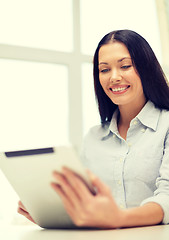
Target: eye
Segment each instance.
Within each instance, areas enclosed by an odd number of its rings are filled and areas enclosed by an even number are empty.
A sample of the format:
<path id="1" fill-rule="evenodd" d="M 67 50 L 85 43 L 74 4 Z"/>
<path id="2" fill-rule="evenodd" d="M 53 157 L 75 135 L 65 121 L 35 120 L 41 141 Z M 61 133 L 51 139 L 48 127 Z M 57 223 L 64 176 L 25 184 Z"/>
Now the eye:
<path id="1" fill-rule="evenodd" d="M 125 65 L 120 68 L 124 69 L 127 69 L 131 67 L 133 65 Z"/>
<path id="2" fill-rule="evenodd" d="M 109 69 L 104 69 L 100 70 L 101 73 L 105 73 L 109 71 Z"/>

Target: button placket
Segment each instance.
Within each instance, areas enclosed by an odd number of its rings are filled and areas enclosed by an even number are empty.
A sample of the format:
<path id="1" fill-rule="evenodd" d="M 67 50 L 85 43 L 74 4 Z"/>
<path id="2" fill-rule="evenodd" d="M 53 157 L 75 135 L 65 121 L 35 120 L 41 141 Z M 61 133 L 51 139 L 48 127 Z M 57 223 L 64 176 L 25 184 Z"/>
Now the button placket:
<path id="1" fill-rule="evenodd" d="M 119 160 L 118 158 L 114 167 L 115 169 L 115 176 L 114 176 L 115 178 L 116 190 L 118 202 L 119 207 L 121 208 L 125 208 L 126 205 L 125 200 L 125 191 L 123 181 L 124 181 L 123 176 L 124 161 L 126 156 L 126 151 L 124 151 L 124 154 L 120 156 L 119 155 Z M 124 146 L 124 150 L 125 150 L 125 146 L 123 145 Z"/>

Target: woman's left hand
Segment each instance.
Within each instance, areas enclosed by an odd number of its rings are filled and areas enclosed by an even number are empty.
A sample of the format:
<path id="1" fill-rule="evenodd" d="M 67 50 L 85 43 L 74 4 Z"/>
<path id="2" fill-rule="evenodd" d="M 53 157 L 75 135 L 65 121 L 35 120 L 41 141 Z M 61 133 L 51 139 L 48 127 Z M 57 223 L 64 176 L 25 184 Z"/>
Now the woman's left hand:
<path id="1" fill-rule="evenodd" d="M 117 228 L 122 226 L 124 211 L 119 208 L 115 202 L 108 186 L 105 185 L 100 179 L 89 172 L 89 176 L 91 181 L 93 185 L 97 190 L 97 194 L 93 195 L 88 188 L 84 183 L 77 175 L 67 168 L 63 168 L 62 173 L 54 172 L 53 175 L 56 181 L 56 182 L 51 183 L 52 188 L 58 193 L 61 198 L 65 208 L 75 225 L 82 227 L 110 228 Z"/>

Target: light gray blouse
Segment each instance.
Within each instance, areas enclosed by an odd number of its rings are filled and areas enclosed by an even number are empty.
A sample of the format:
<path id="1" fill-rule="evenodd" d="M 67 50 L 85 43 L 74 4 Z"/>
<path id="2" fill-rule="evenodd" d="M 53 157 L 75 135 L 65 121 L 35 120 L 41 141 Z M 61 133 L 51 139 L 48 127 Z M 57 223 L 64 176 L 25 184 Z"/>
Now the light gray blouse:
<path id="1" fill-rule="evenodd" d="M 101 125 L 91 128 L 84 140 L 82 155 L 83 164 L 88 168 L 110 187 L 112 194 L 120 208 L 129 208 L 138 206 L 150 202 L 155 202 L 161 205 L 164 212 L 163 224 L 169 223 L 169 111 L 157 109 L 152 102 L 148 101 L 144 107 L 136 117 L 131 121 L 126 140 L 123 139 L 119 134 L 117 126 L 117 121 L 118 109 L 114 113 L 110 124 L 103 128 Z"/>

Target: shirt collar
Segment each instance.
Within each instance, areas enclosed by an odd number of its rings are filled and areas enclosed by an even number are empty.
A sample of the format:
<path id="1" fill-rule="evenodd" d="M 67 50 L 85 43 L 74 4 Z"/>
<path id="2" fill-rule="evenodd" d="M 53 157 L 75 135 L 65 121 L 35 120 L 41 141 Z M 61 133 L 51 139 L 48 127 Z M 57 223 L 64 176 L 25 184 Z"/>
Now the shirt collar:
<path id="1" fill-rule="evenodd" d="M 140 112 L 136 117 L 142 124 L 149 128 L 153 129 L 155 131 L 157 130 L 157 126 L 158 124 L 159 118 L 161 111 L 158 107 L 157 109 L 154 104 L 150 101 L 149 100 Z"/>
<path id="2" fill-rule="evenodd" d="M 137 119 L 145 126 L 152 129 L 152 130 L 156 131 L 157 130 L 158 120 L 159 122 L 159 117 L 161 110 L 155 107 L 155 105 L 150 101 L 148 101 L 143 108 L 139 113 L 131 122 Z M 109 124 L 104 133 L 104 134 L 103 138 L 107 137 L 110 133 L 111 132 L 117 135 L 119 135 L 118 131 L 117 122 L 119 111 L 118 107 L 113 114 L 110 124 Z"/>

